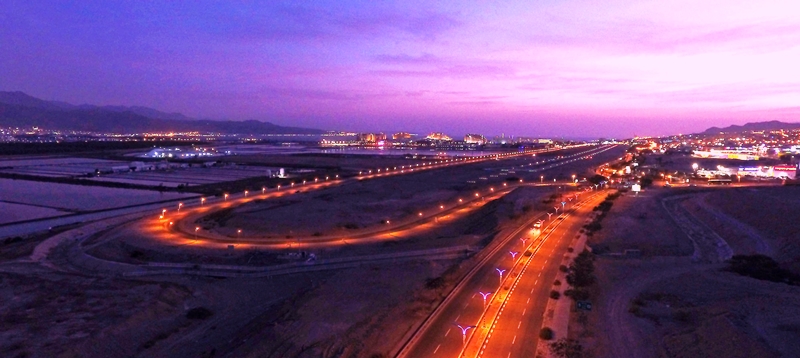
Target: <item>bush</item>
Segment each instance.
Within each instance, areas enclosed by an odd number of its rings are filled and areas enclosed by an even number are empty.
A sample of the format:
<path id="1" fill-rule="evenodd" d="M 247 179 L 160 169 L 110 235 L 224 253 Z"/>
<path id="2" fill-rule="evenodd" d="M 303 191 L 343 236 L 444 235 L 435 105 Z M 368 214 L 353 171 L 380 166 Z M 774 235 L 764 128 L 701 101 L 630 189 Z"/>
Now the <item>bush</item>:
<path id="1" fill-rule="evenodd" d="M 586 287 L 592 285 L 596 279 L 593 273 L 594 269 L 593 261 L 595 257 L 588 251 L 582 251 L 575 259 L 569 268 L 569 272 L 567 276 L 567 283 L 575 287 Z"/>
<path id="2" fill-rule="evenodd" d="M 432 278 L 427 280 L 426 283 L 426 288 L 431 289 L 436 289 L 441 287 L 445 285 L 445 280 L 441 277 L 435 277 L 437 278 Z"/>
<path id="3" fill-rule="evenodd" d="M 563 338 L 559 340 L 550 344 L 550 349 L 552 354 L 557 357 L 562 358 L 578 358 L 583 357 L 583 348 L 578 341 L 571 339 Z"/>
<path id="4" fill-rule="evenodd" d="M 550 298 L 553 299 L 559 299 L 561 295 L 559 291 L 555 290 L 552 290 L 550 294 Z"/>
<path id="5" fill-rule="evenodd" d="M 539 338 L 545 340 L 549 340 L 553 339 L 554 335 L 554 333 L 552 329 L 548 327 L 544 327 L 540 330 L 539 337 Z"/>
<path id="6" fill-rule="evenodd" d="M 569 268 L 565 265 L 560 265 L 559 268 L 560 271 L 563 272 L 568 272 L 569 270 Z"/>
<path id="7" fill-rule="evenodd" d="M 554 283 L 554 285 L 558 286 L 561 285 L 561 281 L 559 280 L 555 280 Z"/>
<path id="8" fill-rule="evenodd" d="M 200 320 L 204 320 L 212 316 L 214 314 L 210 310 L 204 307 L 197 307 L 190 309 L 186 314 L 186 318 L 191 319 Z"/>
<path id="9" fill-rule="evenodd" d="M 728 270 L 737 273 L 741 275 L 763 280 L 774 282 L 779 282 L 796 285 L 800 281 L 800 277 L 780 267 L 778 263 L 768 256 L 757 254 L 755 255 L 734 255 L 728 262 Z"/>
<path id="10" fill-rule="evenodd" d="M 692 319 L 692 314 L 691 312 L 687 310 L 680 309 L 673 312 L 673 318 L 677 321 L 681 322 L 686 323 L 690 322 Z"/>
<path id="11" fill-rule="evenodd" d="M 576 301 L 581 300 L 588 300 L 590 296 L 588 290 L 581 288 L 577 288 L 575 289 L 569 289 L 564 292 L 564 295 L 571 298 Z"/>

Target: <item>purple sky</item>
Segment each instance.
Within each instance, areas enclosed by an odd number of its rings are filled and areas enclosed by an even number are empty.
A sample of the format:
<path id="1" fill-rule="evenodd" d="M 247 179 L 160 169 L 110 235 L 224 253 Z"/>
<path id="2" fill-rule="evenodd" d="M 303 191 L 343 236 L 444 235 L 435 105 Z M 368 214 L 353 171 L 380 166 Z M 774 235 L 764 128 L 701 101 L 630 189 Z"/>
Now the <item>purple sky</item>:
<path id="1" fill-rule="evenodd" d="M 37 97 L 79 104 L 141 105 L 200 118 L 265 120 L 284 125 L 363 131 L 443 131 L 456 135 L 468 132 L 568 137 L 653 135 L 701 131 L 710 126 L 768 120 L 799 121 L 800 117 L 800 14 L 796 0 L 544 1 L 480 1 L 473 5 L 426 1 L 302 1 L 282 3 L 258 1 L 137 1 L 57 2 L 5 0 L 0 11 L 0 90 L 20 90 Z"/>

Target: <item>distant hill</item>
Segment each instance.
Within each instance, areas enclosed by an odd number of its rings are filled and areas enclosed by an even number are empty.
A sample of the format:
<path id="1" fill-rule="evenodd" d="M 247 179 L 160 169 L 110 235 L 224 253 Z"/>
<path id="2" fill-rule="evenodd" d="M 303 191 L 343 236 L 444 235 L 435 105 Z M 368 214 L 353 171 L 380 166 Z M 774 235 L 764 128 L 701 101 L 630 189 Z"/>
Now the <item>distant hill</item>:
<path id="1" fill-rule="evenodd" d="M 722 132 L 730 133 L 750 131 L 775 130 L 784 129 L 800 129 L 800 123 L 791 123 L 776 121 L 767 121 L 765 122 L 761 122 L 747 123 L 743 125 L 732 125 L 724 128 L 712 127 L 701 133 L 704 134 L 714 134 Z"/>
<path id="2" fill-rule="evenodd" d="M 30 127 L 35 126 L 49 129 L 117 133 L 134 133 L 174 131 L 178 132 L 195 131 L 203 133 L 209 132 L 231 134 L 320 134 L 325 132 L 317 129 L 278 126 L 272 123 L 254 120 L 238 121 L 222 121 L 193 119 L 178 113 L 168 113 L 145 107 L 74 105 L 62 102 L 47 101 L 30 96 L 22 92 L 0 92 L 0 126 Z"/>

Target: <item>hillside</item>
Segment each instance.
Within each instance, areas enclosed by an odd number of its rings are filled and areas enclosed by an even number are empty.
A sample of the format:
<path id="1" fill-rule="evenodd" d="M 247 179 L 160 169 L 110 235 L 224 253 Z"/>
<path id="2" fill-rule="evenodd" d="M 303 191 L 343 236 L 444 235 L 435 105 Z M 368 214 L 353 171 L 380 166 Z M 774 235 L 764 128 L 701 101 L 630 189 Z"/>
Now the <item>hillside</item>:
<path id="1" fill-rule="evenodd" d="M 701 133 L 704 134 L 716 134 L 722 132 L 730 133 L 731 132 L 759 131 L 766 130 L 793 129 L 800 129 L 800 123 L 791 123 L 776 121 L 767 121 L 765 122 L 759 122 L 747 123 L 743 125 L 732 125 L 724 128 L 712 127 Z"/>
<path id="2" fill-rule="evenodd" d="M 84 105 L 76 106 L 67 103 L 41 100 L 21 92 L 0 92 L 0 126 L 26 127 L 37 126 L 48 129 L 114 133 L 133 133 L 173 131 L 178 132 L 196 131 L 201 133 L 280 134 L 286 133 L 299 134 L 319 134 L 325 131 L 315 129 L 279 126 L 272 123 L 254 120 L 238 121 L 195 120 L 178 113 L 168 113 L 145 107 L 103 106 Z"/>

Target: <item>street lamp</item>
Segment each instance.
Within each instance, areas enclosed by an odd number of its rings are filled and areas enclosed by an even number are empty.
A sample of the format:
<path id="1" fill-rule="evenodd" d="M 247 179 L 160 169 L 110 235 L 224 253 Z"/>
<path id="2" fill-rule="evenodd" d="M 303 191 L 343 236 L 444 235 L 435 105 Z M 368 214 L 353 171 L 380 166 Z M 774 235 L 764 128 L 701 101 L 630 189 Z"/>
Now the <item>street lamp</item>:
<path id="1" fill-rule="evenodd" d="M 482 296 L 483 300 L 483 305 L 485 311 L 486 307 L 487 298 L 490 294 L 491 296 L 491 292 L 484 292 L 480 291 L 479 294 Z"/>
<path id="2" fill-rule="evenodd" d="M 237 238 L 240 238 L 242 230 L 241 229 L 237 229 Z"/>
<path id="3" fill-rule="evenodd" d="M 507 270 L 502 270 L 498 268 L 496 268 L 497 272 L 498 272 L 500 277 L 500 281 L 499 284 L 502 285 L 502 281 L 503 273 Z"/>
<path id="4" fill-rule="evenodd" d="M 244 196 L 247 197 L 249 192 L 250 191 L 246 190 L 244 192 Z"/>
<path id="5" fill-rule="evenodd" d="M 206 198 L 204 197 L 202 198 L 201 199 L 201 205 L 205 205 L 204 204 L 206 200 Z"/>
<path id="6" fill-rule="evenodd" d="M 515 258 L 518 253 L 518 252 L 509 251 L 509 253 L 510 253 L 512 257 L 512 261 L 515 261 Z"/>
<path id="7" fill-rule="evenodd" d="M 543 183 L 543 180 L 544 176 L 542 176 L 544 175 L 540 176 L 540 182 Z"/>
<path id="8" fill-rule="evenodd" d="M 267 187 L 262 187 L 262 194 L 265 194 L 266 188 Z"/>
<path id="9" fill-rule="evenodd" d="M 181 201 L 178 205 L 178 210 L 176 211 L 180 211 L 181 207 L 182 209 L 183 204 Z"/>
<path id="10" fill-rule="evenodd" d="M 559 209 L 561 209 L 557 206 L 554 206 L 554 208 L 557 215 Z"/>
<path id="11" fill-rule="evenodd" d="M 462 326 L 459 324 L 455 324 L 462 332 L 462 345 L 465 345 L 466 343 L 466 335 L 469 329 L 476 328 L 476 326 Z"/>
<path id="12" fill-rule="evenodd" d="M 526 241 L 529 239 L 525 238 L 520 238 L 520 239 L 522 242 L 523 248 L 525 248 Z"/>
<path id="13" fill-rule="evenodd" d="M 550 220 L 550 219 L 553 214 L 553 213 L 548 212 L 547 214 L 548 216 L 548 220 Z"/>
<path id="14" fill-rule="evenodd" d="M 194 239 L 197 240 L 197 232 L 199 231 L 200 227 L 196 227 L 194 233 Z"/>
<path id="15" fill-rule="evenodd" d="M 227 201 L 227 199 L 229 195 L 230 194 L 225 193 L 227 194 L 224 194 L 224 200 Z"/>

